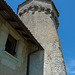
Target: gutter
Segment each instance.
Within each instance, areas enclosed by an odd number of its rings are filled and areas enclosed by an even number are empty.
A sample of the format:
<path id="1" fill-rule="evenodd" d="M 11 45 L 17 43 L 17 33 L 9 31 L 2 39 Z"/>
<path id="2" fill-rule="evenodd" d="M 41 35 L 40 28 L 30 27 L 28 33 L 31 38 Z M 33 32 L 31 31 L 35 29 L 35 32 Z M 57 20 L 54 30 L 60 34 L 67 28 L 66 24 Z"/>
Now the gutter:
<path id="1" fill-rule="evenodd" d="M 40 49 L 39 47 L 34 51 L 30 52 L 27 57 L 27 71 L 26 75 L 29 75 L 29 69 L 30 63 L 29 65 L 30 61 L 30 55 L 31 55 L 41 50 Z"/>

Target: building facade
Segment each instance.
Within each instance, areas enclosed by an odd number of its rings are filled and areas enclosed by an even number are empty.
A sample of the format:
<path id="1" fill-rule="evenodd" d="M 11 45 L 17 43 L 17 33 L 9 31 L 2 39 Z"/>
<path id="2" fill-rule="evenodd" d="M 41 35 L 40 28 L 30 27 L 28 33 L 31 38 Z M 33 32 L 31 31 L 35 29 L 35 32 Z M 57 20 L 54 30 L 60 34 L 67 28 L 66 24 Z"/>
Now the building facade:
<path id="1" fill-rule="evenodd" d="M 57 30 L 59 26 L 58 17 L 59 17 L 59 13 L 56 8 L 54 4 L 51 0 L 28 0 L 18 6 L 17 15 L 12 11 L 12 10 L 7 4 L 4 0 L 1 0 L 0 3 L 0 75 L 34 75 L 66 75 L 66 72 L 63 57 L 62 52 L 58 35 Z"/>

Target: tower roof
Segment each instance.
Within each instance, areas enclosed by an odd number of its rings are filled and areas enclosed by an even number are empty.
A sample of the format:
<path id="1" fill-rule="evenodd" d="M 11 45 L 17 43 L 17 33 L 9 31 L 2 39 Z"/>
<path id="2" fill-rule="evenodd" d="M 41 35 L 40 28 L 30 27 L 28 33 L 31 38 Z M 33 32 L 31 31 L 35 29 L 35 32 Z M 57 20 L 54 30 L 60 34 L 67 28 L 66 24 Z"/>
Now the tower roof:
<path id="1" fill-rule="evenodd" d="M 45 1 L 49 1 L 53 4 L 52 5 L 56 11 L 59 18 L 59 13 L 53 1 L 51 0 L 47 0 Z M 18 5 L 17 11 L 18 13 L 18 9 L 22 6 L 29 1 L 30 1 L 32 0 L 27 0 L 22 3 L 23 4 Z"/>

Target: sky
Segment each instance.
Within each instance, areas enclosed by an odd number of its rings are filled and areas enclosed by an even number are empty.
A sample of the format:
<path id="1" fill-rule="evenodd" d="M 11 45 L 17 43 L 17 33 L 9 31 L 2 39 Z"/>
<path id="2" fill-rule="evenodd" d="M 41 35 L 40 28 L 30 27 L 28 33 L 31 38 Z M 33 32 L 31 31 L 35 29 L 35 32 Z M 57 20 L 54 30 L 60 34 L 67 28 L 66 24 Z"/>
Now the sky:
<path id="1" fill-rule="evenodd" d="M 58 30 L 58 32 L 59 36 L 62 49 L 62 51 L 63 55 L 66 68 L 67 74 L 68 75 L 75 75 L 75 0 L 53 0 L 54 3 L 56 7 L 60 14 L 59 19 L 59 25 L 60 23 Z M 17 15 L 17 9 L 18 5 L 25 1 L 26 0 L 5 0 L 8 4 L 13 10 Z"/>

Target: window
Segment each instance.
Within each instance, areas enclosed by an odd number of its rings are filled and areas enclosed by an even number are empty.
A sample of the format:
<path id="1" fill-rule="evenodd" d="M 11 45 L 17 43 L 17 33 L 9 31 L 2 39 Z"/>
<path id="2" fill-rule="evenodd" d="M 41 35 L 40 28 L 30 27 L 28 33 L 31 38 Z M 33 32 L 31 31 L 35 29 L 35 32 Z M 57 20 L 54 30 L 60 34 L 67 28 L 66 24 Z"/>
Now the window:
<path id="1" fill-rule="evenodd" d="M 12 55 L 15 56 L 16 55 L 16 51 L 15 51 L 17 40 L 14 38 L 9 34 L 7 39 L 5 51 L 6 51 Z"/>

